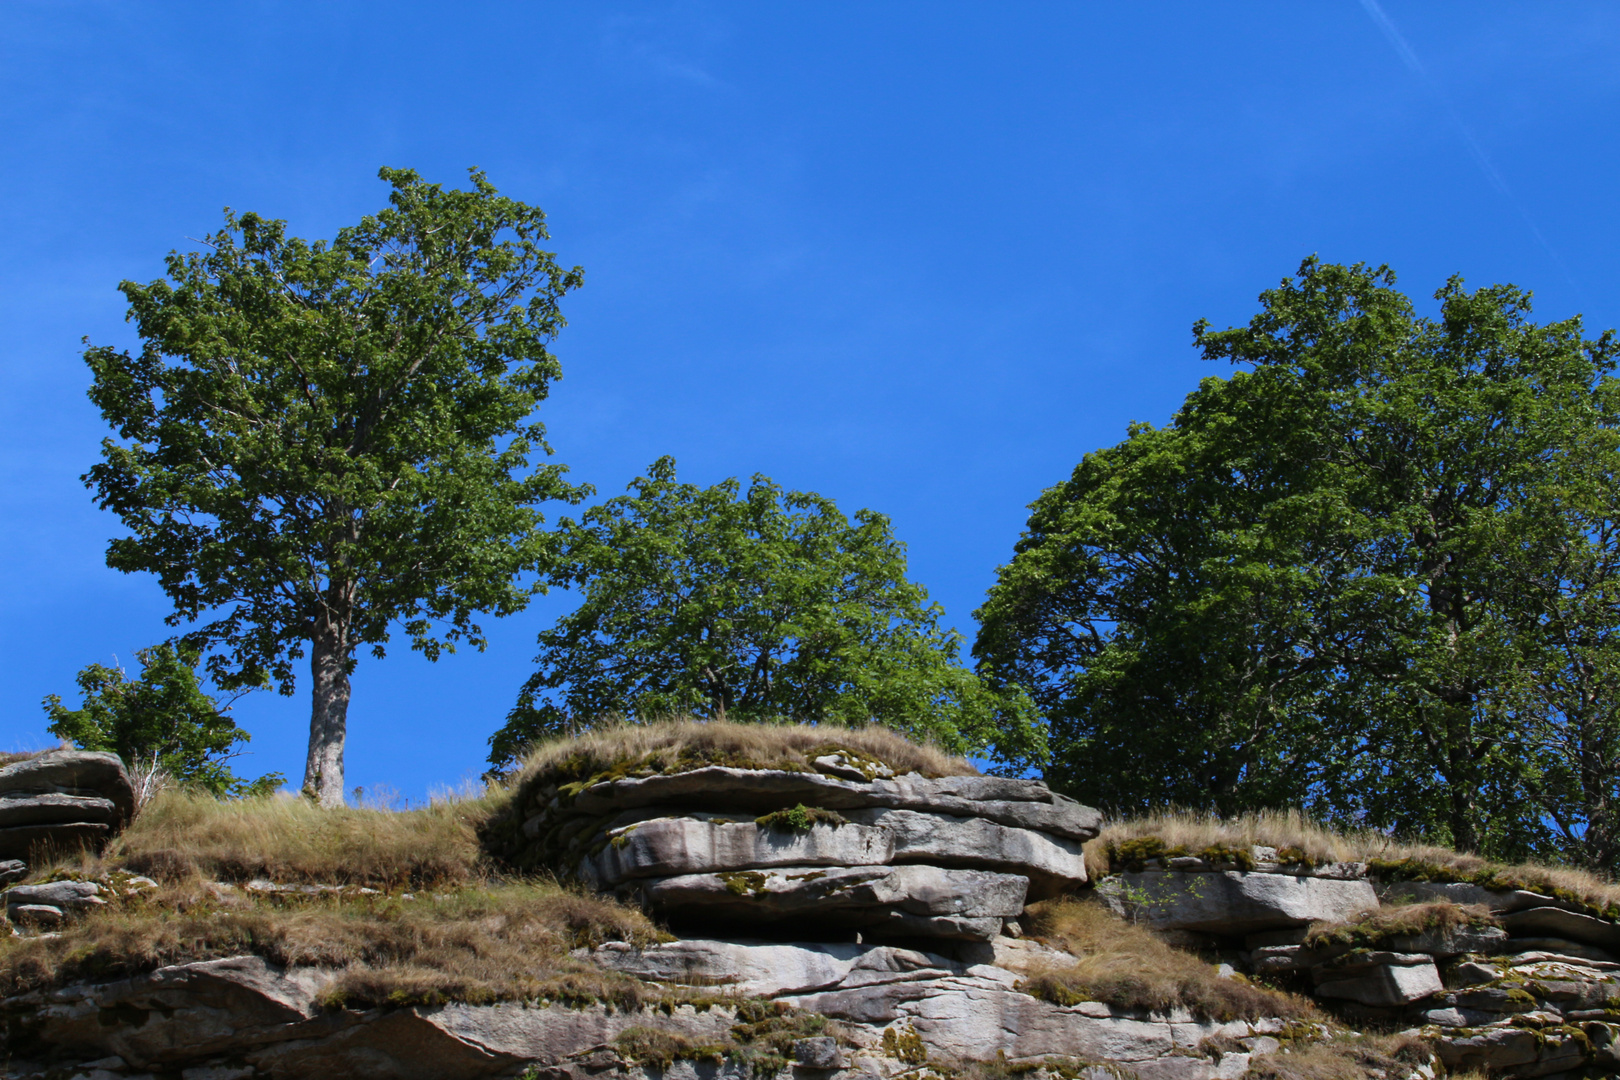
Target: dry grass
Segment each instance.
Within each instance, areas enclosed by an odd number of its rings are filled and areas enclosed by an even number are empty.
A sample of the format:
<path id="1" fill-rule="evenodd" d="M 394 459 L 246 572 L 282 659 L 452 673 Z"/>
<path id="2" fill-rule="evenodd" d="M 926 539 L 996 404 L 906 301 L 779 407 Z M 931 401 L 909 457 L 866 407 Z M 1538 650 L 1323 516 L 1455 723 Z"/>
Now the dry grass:
<path id="1" fill-rule="evenodd" d="M 1500 925 L 1483 905 L 1460 905 L 1448 903 L 1429 903 L 1382 907 L 1369 912 L 1356 923 L 1313 923 L 1304 943 L 1313 948 L 1334 945 L 1374 948 L 1394 938 L 1464 927 L 1477 928 Z"/>
<path id="2" fill-rule="evenodd" d="M 1410 880 L 1471 883 L 1494 889 L 1528 889 L 1582 904 L 1607 917 L 1620 918 L 1620 887 L 1594 874 L 1571 868 L 1531 864 L 1509 865 L 1431 845 L 1402 843 L 1376 831 L 1336 831 L 1293 811 L 1261 811 L 1223 819 L 1198 813 L 1168 812 L 1110 824 L 1085 847 L 1088 872 L 1095 880 L 1123 868 L 1128 859 L 1123 857 L 1149 840 L 1159 840 L 1170 854 L 1197 854 L 1206 849 L 1245 849 L 1254 845 L 1275 846 L 1287 861 L 1302 861 L 1317 865 L 1342 861 L 1367 862 L 1375 876 L 1385 882 Z"/>
<path id="3" fill-rule="evenodd" d="M 577 782 L 601 774 L 671 772 L 714 764 L 745 768 L 809 769 L 810 759 L 834 747 L 879 761 L 898 773 L 917 772 L 927 776 L 974 775 L 977 771 L 969 762 L 928 745 L 918 744 L 889 729 L 874 725 L 862 728 L 669 720 L 646 724 L 621 723 L 593 730 L 577 737 L 551 740 L 534 748 L 514 778 L 516 787 L 533 782 Z"/>
<path id="4" fill-rule="evenodd" d="M 1221 1021 L 1267 1017 L 1298 1019 L 1317 1015 L 1309 1002 L 1294 995 L 1262 989 L 1239 979 L 1219 977 L 1215 968 L 1192 955 L 1172 948 L 1148 929 L 1124 922 L 1099 904 L 1061 898 L 1042 905 L 1031 924 L 1030 934 L 1047 945 L 1067 951 L 1079 960 L 1074 966 L 1041 968 L 1030 971 L 1021 988 L 1032 995 L 1065 1006 L 1091 1000 L 1115 1007 L 1163 1012 L 1180 1005 L 1199 1015 Z"/>
<path id="5" fill-rule="evenodd" d="M 1433 1062 L 1433 1050 L 1421 1039 L 1400 1035 L 1385 1036 L 1358 1034 L 1321 1041 L 1290 1041 L 1279 1053 L 1257 1056 L 1252 1059 L 1245 1080 L 1366 1080 L 1370 1076 L 1400 1077 L 1410 1075 L 1417 1067 Z"/>
<path id="6" fill-rule="evenodd" d="M 449 885 L 479 879 L 486 869 L 476 830 L 500 804 L 499 794 L 468 801 L 443 801 L 422 809 L 400 812 L 355 808 L 322 809 L 304 799 L 287 796 L 225 801 L 180 789 L 162 792 L 98 858 L 82 857 L 42 869 L 36 877 L 66 871 L 94 876 L 116 866 L 172 883 L 196 878 L 234 882 L 265 878 L 281 883 L 355 884 L 384 889 Z"/>
<path id="7" fill-rule="evenodd" d="M 12 994 L 85 980 L 120 978 L 170 964 L 252 954 L 281 965 L 339 968 L 343 971 L 324 996 L 329 1006 L 513 1000 L 605 1001 L 631 1008 L 665 992 L 570 956 L 570 949 L 613 939 L 644 945 L 661 938 L 658 930 L 638 911 L 547 882 L 470 889 L 407 900 L 397 896 L 329 895 L 312 899 L 264 898 L 219 893 L 196 881 L 117 902 L 69 925 L 60 935 L 0 939 L 0 994 Z"/>

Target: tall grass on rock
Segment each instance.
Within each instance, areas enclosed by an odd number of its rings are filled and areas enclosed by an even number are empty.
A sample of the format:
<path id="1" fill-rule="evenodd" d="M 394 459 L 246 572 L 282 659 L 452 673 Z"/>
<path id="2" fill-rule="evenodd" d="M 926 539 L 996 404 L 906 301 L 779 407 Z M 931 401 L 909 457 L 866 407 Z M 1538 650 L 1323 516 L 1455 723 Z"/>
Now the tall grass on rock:
<path id="1" fill-rule="evenodd" d="M 1238 979 L 1222 977 L 1214 967 L 1195 956 L 1173 948 L 1148 929 L 1124 922 L 1098 904 L 1066 898 L 1041 904 L 1030 926 L 1031 936 L 1078 958 L 1073 965 L 1033 967 L 1020 987 L 1033 996 L 1067 1007 L 1091 1000 L 1122 1009 L 1165 1012 L 1181 1006 L 1200 1016 L 1219 1021 L 1273 1017 L 1293 1019 L 1315 1016 L 1313 1007 L 1302 998 L 1258 987 Z"/>
<path id="2" fill-rule="evenodd" d="M 577 737 L 548 740 L 533 748 L 514 777 L 514 785 L 583 781 L 599 775 L 651 775 L 715 765 L 752 769 L 810 770 L 813 757 L 841 748 L 885 765 L 897 773 L 917 772 L 925 776 L 976 775 L 977 771 L 967 760 L 877 725 L 853 728 L 792 724 L 764 724 L 670 719 L 647 724 L 620 723 L 587 732 Z"/>
<path id="3" fill-rule="evenodd" d="M 400 812 L 353 808 L 322 809 L 309 800 L 284 796 L 223 802 L 196 792 L 170 791 L 157 798 L 104 853 L 100 862 L 173 882 L 192 877 L 242 883 L 258 878 L 284 883 L 360 885 L 383 889 L 460 884 L 480 878 L 486 869 L 476 830 L 502 799 L 498 793 L 461 801 L 439 801 L 425 808 Z"/>

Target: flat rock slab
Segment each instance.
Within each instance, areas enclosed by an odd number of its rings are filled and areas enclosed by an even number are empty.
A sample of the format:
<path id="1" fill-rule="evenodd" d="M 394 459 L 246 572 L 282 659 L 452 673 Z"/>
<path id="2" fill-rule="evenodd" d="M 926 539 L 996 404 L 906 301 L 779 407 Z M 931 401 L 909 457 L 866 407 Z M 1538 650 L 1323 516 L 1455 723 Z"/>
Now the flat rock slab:
<path id="1" fill-rule="evenodd" d="M 1516 937 L 1540 938 L 1545 937 L 1566 939 L 1612 952 L 1620 949 L 1620 926 L 1607 920 L 1557 907 L 1547 906 L 1521 909 L 1500 916 L 1509 933 Z"/>
<path id="2" fill-rule="evenodd" d="M 818 825 L 804 831 L 762 827 L 751 821 L 727 823 L 683 817 L 663 817 L 639 822 L 610 831 L 605 846 L 581 861 L 577 874 L 596 888 L 609 888 L 631 879 L 787 866 L 866 866 L 888 864 L 895 855 L 894 836 L 887 830 L 859 825 Z"/>
<path id="3" fill-rule="evenodd" d="M 861 783 L 810 772 L 738 769 L 713 766 L 680 773 L 607 781 L 586 788 L 574 798 L 571 809 L 578 813 L 599 814 L 663 804 L 764 811 L 804 804 L 839 810 L 872 807 L 907 809 L 965 817 L 980 817 L 1017 828 L 1031 829 L 1084 842 L 1096 836 L 1101 826 L 1101 813 L 1055 793 L 1038 781 L 993 777 L 959 777 L 925 778 L 915 774 Z"/>
<path id="4" fill-rule="evenodd" d="M 893 836 L 893 859 L 897 862 L 925 862 L 931 865 L 985 869 L 1024 875 L 1031 880 L 1030 901 L 1047 899 L 1087 882 L 1082 843 L 1075 839 L 1005 825 L 980 817 L 962 817 L 903 809 L 869 808 L 849 810 L 849 820 L 883 829 Z"/>
<path id="5" fill-rule="evenodd" d="M 882 945 L 842 943 L 778 943 L 688 939 L 639 949 L 621 942 L 575 952 L 606 968 L 651 981 L 688 985 L 724 987 L 745 996 L 767 998 L 895 982 L 916 981 L 962 974 L 967 965 L 934 954 Z"/>
<path id="6" fill-rule="evenodd" d="M 1002 920 L 1021 914 L 1028 882 L 1021 876 L 984 871 L 907 865 L 891 867 L 785 867 L 718 874 L 698 874 L 647 880 L 634 884 L 643 903 L 661 914 L 762 924 L 813 917 L 818 926 L 885 926 L 890 932 L 985 939 L 999 932 Z"/>
<path id="7" fill-rule="evenodd" d="M 1372 885 L 1364 880 L 1342 880 L 1290 874 L 1235 871 L 1191 873 L 1151 870 L 1140 873 L 1127 872 L 1098 882 L 1097 895 L 1119 915 L 1136 919 L 1158 930 L 1185 930 L 1235 937 L 1315 922 L 1346 922 L 1379 905 Z"/>

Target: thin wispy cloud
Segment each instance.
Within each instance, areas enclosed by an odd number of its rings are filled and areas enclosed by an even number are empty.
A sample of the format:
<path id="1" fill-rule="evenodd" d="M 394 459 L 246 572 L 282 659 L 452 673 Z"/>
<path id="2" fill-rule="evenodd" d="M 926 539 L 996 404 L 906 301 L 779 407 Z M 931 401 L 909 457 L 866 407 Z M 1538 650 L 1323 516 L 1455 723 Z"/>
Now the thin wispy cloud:
<path id="1" fill-rule="evenodd" d="M 1464 121 L 1439 82 L 1425 67 L 1410 43 L 1377 0 L 1360 0 L 1361 6 L 1388 41 L 1404 65 L 1417 76 L 1442 108 L 1481 172 L 1494 189 L 1518 212 L 1529 230 L 1574 287 L 1579 287 L 1564 261 L 1548 240 L 1522 201 L 1518 198 L 1470 128 Z"/>

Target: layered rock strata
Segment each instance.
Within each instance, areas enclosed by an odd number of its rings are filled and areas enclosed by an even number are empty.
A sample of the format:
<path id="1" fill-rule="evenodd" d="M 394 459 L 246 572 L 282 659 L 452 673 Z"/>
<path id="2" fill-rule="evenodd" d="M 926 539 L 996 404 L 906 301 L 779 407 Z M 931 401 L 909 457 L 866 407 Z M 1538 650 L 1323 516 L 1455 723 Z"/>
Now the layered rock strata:
<path id="1" fill-rule="evenodd" d="M 879 937 L 987 940 L 1000 934 L 1028 903 L 1082 886 L 1087 882 L 1082 844 L 1097 834 L 1101 815 L 1033 781 L 990 777 L 895 776 L 883 765 L 832 750 L 814 758 L 815 771 L 706 767 L 681 772 L 541 788 L 528 797 L 509 853 L 519 865 L 553 867 L 604 891 L 634 900 L 659 917 L 790 931 L 812 918 L 818 932 L 845 931 Z"/>
<path id="2" fill-rule="evenodd" d="M 0 768 L 0 860 L 27 860 L 42 846 L 64 852 L 86 847 L 97 850 L 134 815 L 134 791 L 122 762 L 116 754 L 56 749 Z"/>
<path id="3" fill-rule="evenodd" d="M 663 987 L 701 987 L 710 1000 L 641 1011 L 544 1003 L 428 1006 L 361 1010 L 324 1008 L 320 1000 L 337 973 L 317 968 L 284 969 L 251 955 L 173 966 L 128 979 L 80 984 L 0 1001 L 8 1022 L 9 1077 L 38 1080 L 70 1075 L 105 1080 L 180 1076 L 192 1080 L 301 1080 L 318 1075 L 370 1080 L 426 1080 L 524 1077 L 551 1080 L 891 1080 L 920 1076 L 924 1064 L 1003 1057 L 1034 1080 L 1237 1080 L 1255 1055 L 1276 1051 L 1285 1026 L 1280 1021 L 1209 1023 L 1180 1010 L 1155 1015 L 1091 1003 L 1066 1008 L 1035 999 L 1016 989 L 1031 946 L 1017 941 L 979 947 L 984 955 L 962 959 L 890 946 L 689 940 L 642 950 L 612 944 L 580 955 Z M 794 1041 L 791 1061 L 779 1072 L 697 1054 L 658 1066 L 634 1058 L 625 1036 L 660 1031 L 694 1046 L 722 1044 L 740 1021 L 744 1001 L 811 1010 L 836 1021 L 834 1034 Z"/>
<path id="4" fill-rule="evenodd" d="M 1433 1042 L 1447 1068 L 1458 1071 L 1477 1069 L 1506 1078 L 1557 1076 L 1593 1069 L 1620 1075 L 1620 924 L 1577 901 L 1524 890 L 1495 890 L 1467 883 L 1375 882 L 1363 863 L 1342 863 L 1319 867 L 1282 864 L 1272 848 L 1255 847 L 1238 864 L 1191 857 L 1153 859 L 1096 883 L 1095 894 L 1122 917 L 1152 926 L 1172 940 L 1218 954 L 1240 971 L 1295 987 L 1341 1015 L 1400 1026 Z M 1437 903 L 1451 909 L 1432 928 L 1374 936 L 1354 924 L 1385 908 Z"/>

